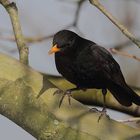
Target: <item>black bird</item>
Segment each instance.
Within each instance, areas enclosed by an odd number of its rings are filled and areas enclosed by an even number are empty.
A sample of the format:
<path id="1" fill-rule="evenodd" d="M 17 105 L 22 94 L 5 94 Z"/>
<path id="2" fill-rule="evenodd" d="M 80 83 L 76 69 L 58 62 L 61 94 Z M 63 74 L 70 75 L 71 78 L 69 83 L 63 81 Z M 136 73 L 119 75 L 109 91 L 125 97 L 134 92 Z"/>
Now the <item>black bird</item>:
<path id="1" fill-rule="evenodd" d="M 67 90 L 61 99 L 60 106 L 65 95 L 70 95 L 72 91 L 76 90 L 94 88 L 98 89 L 102 89 L 102 91 L 104 99 L 104 107 L 102 111 L 105 111 L 105 96 L 107 92 L 107 89 L 112 93 L 119 103 L 125 106 L 131 106 L 133 102 L 134 103 L 138 105 L 140 105 L 140 96 L 137 95 L 126 83 L 122 73 L 119 65 L 114 59 L 110 53 L 104 48 L 89 40 L 83 38 L 79 36 L 75 33 L 71 31 L 67 30 L 63 30 L 58 32 L 54 35 L 53 42 L 53 46 L 49 52 L 50 54 L 55 53 L 55 59 L 56 67 L 59 73 L 65 78 L 72 83 L 76 85 L 76 88 L 70 89 Z"/>

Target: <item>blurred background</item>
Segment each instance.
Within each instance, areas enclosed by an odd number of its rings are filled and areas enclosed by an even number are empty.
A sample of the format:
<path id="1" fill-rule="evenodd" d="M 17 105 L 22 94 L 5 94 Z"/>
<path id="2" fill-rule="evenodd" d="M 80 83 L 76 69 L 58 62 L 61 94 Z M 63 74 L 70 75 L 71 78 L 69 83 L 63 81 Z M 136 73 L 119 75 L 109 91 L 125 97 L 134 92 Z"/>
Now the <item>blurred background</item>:
<path id="1" fill-rule="evenodd" d="M 68 29 L 76 32 L 80 35 L 95 42 L 108 49 L 111 48 L 115 48 L 119 50 L 119 51 L 123 51 L 138 57 L 140 56 L 140 51 L 137 46 L 133 44 L 118 30 L 116 26 L 111 23 L 100 11 L 90 4 L 88 0 L 43 0 L 39 1 L 29 0 L 19 0 L 15 1 L 17 5 L 22 28 L 24 36 L 28 38 L 29 54 L 29 62 L 31 67 L 41 72 L 49 74 L 59 75 L 55 67 L 54 56 L 49 56 L 48 51 L 52 44 L 52 36 L 58 31 L 64 29 Z M 100 0 L 100 1 L 110 13 L 111 13 L 133 33 L 138 38 L 140 38 L 140 0 Z M 18 59 L 18 53 L 16 45 L 14 41 L 12 28 L 10 19 L 4 8 L 1 5 L 0 10 L 0 52 L 5 53 L 14 57 Z M 140 83 L 140 76 L 139 74 L 140 62 L 134 59 L 118 55 L 114 55 L 114 57 L 120 65 L 123 73 L 128 84 L 135 87 L 139 87 Z M 0 132 L 1 136 L 4 140 L 19 139 L 33 140 L 34 138 L 16 125 L 2 116 L 0 118 Z M 111 114 L 112 118 L 120 119 L 130 117 L 110 111 L 109 114 Z"/>

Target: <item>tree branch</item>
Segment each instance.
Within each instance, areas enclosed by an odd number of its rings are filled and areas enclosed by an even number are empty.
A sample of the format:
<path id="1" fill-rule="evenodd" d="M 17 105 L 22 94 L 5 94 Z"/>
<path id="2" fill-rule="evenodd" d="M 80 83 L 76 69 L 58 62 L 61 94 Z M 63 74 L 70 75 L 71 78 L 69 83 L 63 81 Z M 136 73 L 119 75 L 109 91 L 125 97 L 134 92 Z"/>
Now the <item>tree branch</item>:
<path id="1" fill-rule="evenodd" d="M 123 120 L 118 120 L 116 121 L 126 123 L 131 122 L 137 122 L 135 123 L 140 122 L 140 117 L 134 117 L 136 118 L 131 118 Z"/>
<path id="2" fill-rule="evenodd" d="M 122 32 L 126 37 L 127 37 L 135 44 L 140 48 L 140 42 L 133 34 L 128 31 L 126 27 L 125 27 L 114 17 L 109 13 L 99 1 L 100 0 L 89 0 L 92 5 L 93 5 L 101 11 L 106 17 L 110 19 L 110 21 L 116 25 Z"/>
<path id="3" fill-rule="evenodd" d="M 113 53 L 116 54 L 124 56 L 130 58 L 134 59 L 138 61 L 140 61 L 140 58 L 134 55 L 129 54 L 125 52 L 119 51 L 113 48 L 108 49 Z"/>
<path id="4" fill-rule="evenodd" d="M 28 67 L 20 63 L 16 60 L 12 58 L 2 54 L 0 54 L 0 68 L 1 66 L 0 75 L 0 113 L 11 120 L 17 124 L 32 135 L 39 140 L 86 140 L 102 140 L 100 139 L 108 140 L 112 140 L 114 137 L 118 139 L 140 138 L 140 131 L 117 122 L 109 119 L 104 116 L 99 123 L 97 121 L 100 114 L 96 113 L 89 112 L 88 108 L 77 101 L 71 98 L 71 107 L 68 103 L 67 98 L 64 98 L 63 104 L 60 109 L 58 106 L 62 95 L 57 95 L 53 96 L 53 94 L 56 90 L 56 86 L 51 83 L 46 79 L 44 79 L 42 75 Z M 38 94 L 42 88 L 42 86 L 46 87 L 42 95 L 38 99 L 36 98 Z M 113 138 L 110 134 L 110 128 L 113 135 Z"/>
<path id="5" fill-rule="evenodd" d="M 85 1 L 86 0 L 81 0 L 77 2 L 77 8 L 75 13 L 74 20 L 72 26 L 77 27 L 78 29 L 78 25 L 77 25 L 79 18 L 81 7 Z"/>
<path id="6" fill-rule="evenodd" d="M 41 42 L 45 40 L 50 39 L 52 38 L 54 34 L 46 36 L 32 37 L 27 37 L 23 38 L 25 39 L 27 43 L 34 43 Z M 13 36 L 7 37 L 9 36 L 0 36 L 0 39 L 3 40 L 10 41 L 11 42 L 15 42 L 15 37 Z"/>
<path id="7" fill-rule="evenodd" d="M 75 12 L 74 18 L 72 22 L 72 23 L 69 24 L 64 27 L 63 29 L 65 29 L 73 27 L 81 34 L 82 34 L 79 28 L 78 27 L 77 23 L 78 23 L 80 12 L 82 4 L 86 1 L 85 0 L 81 0 L 76 2 L 77 6 L 77 8 Z M 39 42 L 52 38 L 54 34 L 49 35 L 37 37 L 25 37 L 24 40 L 28 43 L 35 43 Z M 0 39 L 9 41 L 14 42 L 15 41 L 15 37 L 13 36 L 8 37 L 6 36 L 2 36 L 1 34 Z M 16 50 L 11 50 L 14 51 Z"/>
<path id="8" fill-rule="evenodd" d="M 18 49 L 19 53 L 20 61 L 25 64 L 28 64 L 28 47 L 26 45 L 22 32 L 19 19 L 18 15 L 18 11 L 15 3 L 14 2 L 10 3 L 10 1 L 6 0 L 0 0 L 0 2 L 9 14 L 11 20 L 14 33 Z"/>
<path id="9" fill-rule="evenodd" d="M 92 89 L 94 90 L 87 90 L 86 92 L 78 91 L 75 93 L 73 93 L 73 97 L 77 100 L 85 104 L 92 105 L 96 105 L 101 106 L 103 105 L 102 94 L 100 90 Z M 130 107 L 129 108 L 122 105 L 118 103 L 114 97 L 112 96 L 110 92 L 108 92 L 106 101 L 107 99 L 106 106 L 111 109 L 112 109 L 125 113 L 135 116 L 140 116 L 140 106 L 134 105 L 134 104 Z M 69 89 L 74 87 L 75 86 L 63 78 L 59 76 L 60 77 L 51 75 L 46 75 L 46 78 L 59 88 L 63 90 Z M 140 94 L 140 91 L 138 90 L 136 90 L 138 94 Z"/>

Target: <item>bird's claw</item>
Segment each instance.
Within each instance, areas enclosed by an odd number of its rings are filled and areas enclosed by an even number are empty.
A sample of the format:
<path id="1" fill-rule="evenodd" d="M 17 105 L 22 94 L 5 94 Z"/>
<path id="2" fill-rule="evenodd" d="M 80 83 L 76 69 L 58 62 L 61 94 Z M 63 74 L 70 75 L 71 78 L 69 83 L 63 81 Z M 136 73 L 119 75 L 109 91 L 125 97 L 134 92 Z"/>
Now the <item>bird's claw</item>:
<path id="1" fill-rule="evenodd" d="M 96 113 L 100 113 L 98 120 L 98 123 L 104 115 L 109 119 L 110 119 L 109 115 L 107 115 L 107 113 L 106 108 L 103 108 L 102 111 L 100 111 L 96 108 L 92 108 L 88 111 Z"/>
<path id="2" fill-rule="evenodd" d="M 52 94 L 54 95 L 58 94 L 62 94 L 63 92 L 63 94 L 60 100 L 59 107 L 60 108 L 64 98 L 67 94 L 68 98 L 69 105 L 71 105 L 71 91 L 69 90 L 64 91 L 60 89 L 59 89 L 57 90 Z"/>
<path id="3" fill-rule="evenodd" d="M 96 108 L 90 108 L 89 111 L 95 113 L 101 112 Z"/>
<path id="4" fill-rule="evenodd" d="M 63 94 L 60 100 L 59 104 L 59 108 L 60 108 L 64 98 L 67 94 L 68 98 L 69 105 L 71 105 L 71 91 L 69 90 L 64 91 L 60 89 L 59 89 L 55 91 L 53 95 L 60 94 L 62 94 L 63 92 Z"/>
<path id="5" fill-rule="evenodd" d="M 58 94 L 62 94 L 64 91 L 60 89 L 56 90 L 53 94 L 54 95 Z"/>
<path id="6" fill-rule="evenodd" d="M 71 105 L 71 93 L 66 95 L 68 96 L 68 99 L 69 105 Z"/>
<path id="7" fill-rule="evenodd" d="M 104 107 L 101 112 L 100 110 L 100 116 L 99 114 L 98 123 L 100 120 L 104 115 L 107 116 L 106 111 L 106 109 Z"/>
<path id="8" fill-rule="evenodd" d="M 102 117 L 105 116 L 109 119 L 110 119 L 109 115 L 107 115 L 107 113 L 106 108 L 103 108 L 101 112 L 100 110 L 100 115 L 98 119 L 98 123 Z"/>

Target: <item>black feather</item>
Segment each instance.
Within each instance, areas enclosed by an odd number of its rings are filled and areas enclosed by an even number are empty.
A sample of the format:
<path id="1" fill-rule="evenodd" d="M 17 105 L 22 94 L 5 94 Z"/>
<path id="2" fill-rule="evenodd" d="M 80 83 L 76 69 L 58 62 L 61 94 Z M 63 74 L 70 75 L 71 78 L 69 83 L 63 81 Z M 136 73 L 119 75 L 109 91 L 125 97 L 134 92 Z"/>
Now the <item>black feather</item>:
<path id="1" fill-rule="evenodd" d="M 119 65 L 108 51 L 104 48 L 89 40 L 82 38 L 76 34 L 72 32 L 67 30 L 64 30 L 59 32 L 54 36 L 53 43 L 58 45 L 60 49 L 60 52 L 55 53 L 55 59 L 57 70 L 69 81 L 76 85 L 77 87 L 82 88 L 90 88 L 105 89 L 109 89 L 113 96 L 117 99 L 119 103 L 125 106 L 129 106 L 133 103 L 140 105 L 140 96 L 137 95 L 126 83 L 122 73 Z"/>

